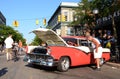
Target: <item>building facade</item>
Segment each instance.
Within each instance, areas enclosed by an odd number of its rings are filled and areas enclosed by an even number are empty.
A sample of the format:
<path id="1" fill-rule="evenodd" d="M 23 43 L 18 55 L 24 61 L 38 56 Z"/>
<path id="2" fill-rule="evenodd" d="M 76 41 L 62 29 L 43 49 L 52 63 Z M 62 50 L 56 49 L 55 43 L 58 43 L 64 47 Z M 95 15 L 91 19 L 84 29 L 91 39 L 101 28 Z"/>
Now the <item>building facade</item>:
<path id="1" fill-rule="evenodd" d="M 60 35 L 63 36 L 68 35 L 72 35 L 73 34 L 73 30 L 72 27 L 69 27 L 71 22 L 76 19 L 74 17 L 75 12 L 74 8 L 78 7 L 78 3 L 70 2 L 62 2 L 58 7 L 50 19 L 49 18 L 48 25 L 49 27 Z M 64 20 L 65 21 L 62 20 L 63 18 Z"/>
<path id="2" fill-rule="evenodd" d="M 0 10 L 0 24 L 2 24 L 6 25 L 6 19 L 2 13 L 1 12 Z"/>

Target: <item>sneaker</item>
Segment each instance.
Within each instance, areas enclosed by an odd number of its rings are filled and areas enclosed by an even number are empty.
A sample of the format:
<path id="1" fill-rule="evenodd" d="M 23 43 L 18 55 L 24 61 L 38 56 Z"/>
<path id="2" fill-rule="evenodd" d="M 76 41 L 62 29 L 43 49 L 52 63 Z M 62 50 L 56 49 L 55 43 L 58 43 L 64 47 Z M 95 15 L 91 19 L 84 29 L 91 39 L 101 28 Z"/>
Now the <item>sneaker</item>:
<path id="1" fill-rule="evenodd" d="M 101 71 L 101 68 L 97 68 L 94 70 L 98 71 Z"/>

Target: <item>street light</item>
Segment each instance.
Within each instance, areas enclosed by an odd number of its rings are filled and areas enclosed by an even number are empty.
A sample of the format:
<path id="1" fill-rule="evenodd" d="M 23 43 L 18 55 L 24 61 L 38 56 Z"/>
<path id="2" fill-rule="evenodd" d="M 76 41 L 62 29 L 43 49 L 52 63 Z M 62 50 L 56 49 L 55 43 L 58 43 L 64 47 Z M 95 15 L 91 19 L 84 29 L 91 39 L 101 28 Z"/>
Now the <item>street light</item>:
<path id="1" fill-rule="evenodd" d="M 93 13 L 95 17 L 94 19 L 95 21 L 95 26 L 96 24 L 97 17 L 96 16 L 99 12 L 99 11 L 96 7 L 94 10 L 93 8 Z"/>
<path id="2" fill-rule="evenodd" d="M 95 22 L 95 27 L 97 24 L 96 25 L 97 15 L 99 12 L 99 11 L 96 7 L 95 9 L 93 9 L 94 18 Z"/>
<path id="3" fill-rule="evenodd" d="M 98 14 L 99 12 L 99 11 L 96 7 L 93 11 L 93 14 Z"/>
<path id="4" fill-rule="evenodd" d="M 99 13 L 99 11 L 96 7 L 93 11 L 93 13 L 95 16 L 95 25 L 97 25 L 96 20 L 97 20 L 97 16 Z M 104 46 L 104 40 L 100 38 L 99 40 L 101 41 L 101 45 Z M 103 36 L 103 33 L 104 29 L 102 25 L 101 27 L 101 31 L 102 31 L 101 35 Z"/>
<path id="5" fill-rule="evenodd" d="M 99 11 L 96 7 L 93 11 L 93 13 L 95 17 L 95 27 L 97 25 L 96 21 L 97 19 L 97 15 L 99 12 Z M 99 41 L 100 39 L 102 44 L 101 45 L 104 46 L 103 44 L 104 44 L 102 39 L 100 37 Z M 103 26 L 101 29 L 102 33 L 103 31 Z M 104 35 L 102 34 L 101 34 L 102 36 Z"/>

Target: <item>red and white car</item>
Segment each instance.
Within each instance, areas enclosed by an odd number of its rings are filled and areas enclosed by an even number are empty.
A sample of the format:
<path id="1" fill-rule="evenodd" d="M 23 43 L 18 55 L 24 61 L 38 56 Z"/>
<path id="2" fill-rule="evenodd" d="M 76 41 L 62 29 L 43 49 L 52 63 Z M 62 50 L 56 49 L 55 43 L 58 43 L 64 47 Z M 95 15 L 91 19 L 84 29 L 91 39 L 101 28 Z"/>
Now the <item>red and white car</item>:
<path id="1" fill-rule="evenodd" d="M 41 39 L 47 43 L 47 47 L 39 46 L 28 46 L 28 49 L 26 57 L 23 59 L 29 63 L 34 64 L 36 64 L 42 66 L 50 67 L 57 66 L 57 69 L 60 71 L 66 71 L 70 68 L 69 67 L 73 66 L 86 65 L 91 64 L 95 64 L 96 62 L 93 56 L 93 49 L 90 41 L 86 40 L 86 38 L 85 37 L 77 36 L 69 36 L 61 37 L 54 32 L 54 31 L 50 29 L 38 28 L 40 29 L 36 29 L 32 31 L 34 33 Z M 102 64 L 107 61 L 109 61 L 110 57 L 110 49 L 106 48 L 103 48 L 103 54 L 101 60 L 101 64 Z"/>

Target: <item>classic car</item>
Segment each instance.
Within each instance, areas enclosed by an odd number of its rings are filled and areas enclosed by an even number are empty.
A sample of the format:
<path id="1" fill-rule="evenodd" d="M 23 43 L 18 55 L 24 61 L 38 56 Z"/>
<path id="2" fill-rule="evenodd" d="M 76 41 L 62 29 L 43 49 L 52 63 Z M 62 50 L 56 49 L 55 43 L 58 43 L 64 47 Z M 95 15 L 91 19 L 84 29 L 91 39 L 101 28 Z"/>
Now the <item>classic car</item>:
<path id="1" fill-rule="evenodd" d="M 52 67 L 56 66 L 58 70 L 63 72 L 68 70 L 70 67 L 75 66 L 86 65 L 91 64 L 95 64 L 96 62 L 93 56 L 93 49 L 90 41 L 86 40 L 86 38 L 82 36 L 66 36 L 62 37 L 57 34 L 53 30 L 49 29 L 39 28 L 32 31 L 32 32 L 36 34 L 41 40 L 45 41 L 47 46 L 28 46 L 27 49 L 27 53 L 24 59 L 24 61 L 27 61 L 29 65 L 30 64 L 37 65 L 48 67 Z M 101 60 L 100 60 L 102 65 L 105 62 L 109 61 L 110 57 L 110 49 L 106 48 L 103 48 L 103 52 Z"/>

